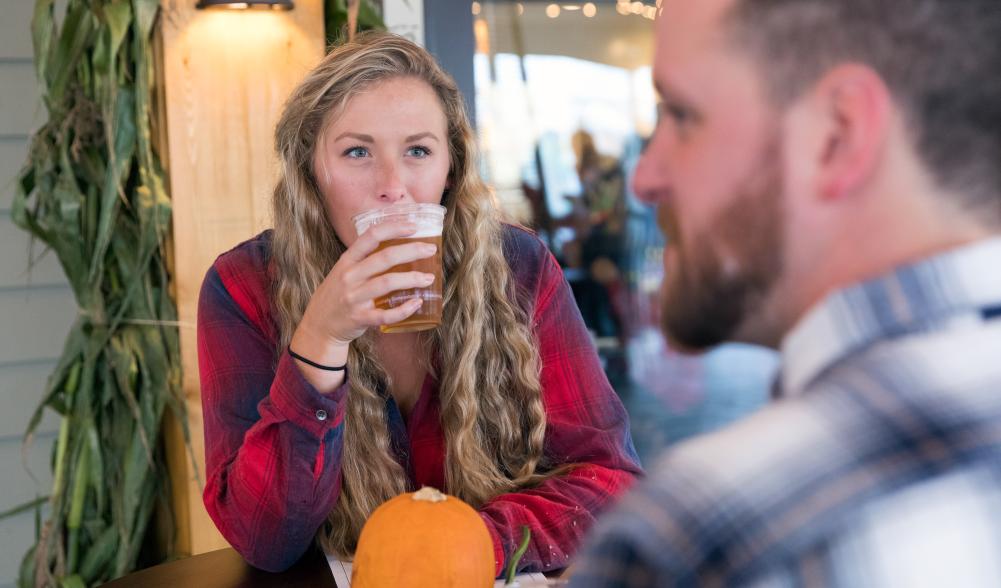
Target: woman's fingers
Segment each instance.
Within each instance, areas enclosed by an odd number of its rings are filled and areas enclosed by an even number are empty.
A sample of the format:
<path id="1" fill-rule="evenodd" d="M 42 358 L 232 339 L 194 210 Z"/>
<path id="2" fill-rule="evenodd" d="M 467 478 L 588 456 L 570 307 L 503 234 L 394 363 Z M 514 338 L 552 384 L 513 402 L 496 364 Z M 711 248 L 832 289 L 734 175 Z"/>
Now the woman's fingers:
<path id="1" fill-rule="evenodd" d="M 397 307 L 387 310 L 374 309 L 372 313 L 372 319 L 371 326 L 391 325 L 402 321 L 414 314 L 421 308 L 423 301 L 421 298 L 414 298 Z"/>
<path id="2" fill-rule="evenodd" d="M 374 252 L 383 241 L 408 237 L 418 230 L 416 224 L 408 222 L 387 222 L 373 225 L 361 235 L 343 254 L 356 263 L 362 261 Z"/>
<path id="3" fill-rule="evenodd" d="M 370 301 L 394 291 L 427 287 L 433 283 L 434 275 L 416 271 L 412 272 L 386 273 L 370 279 L 349 294 L 349 302 L 353 304 Z"/>
<path id="4" fill-rule="evenodd" d="M 345 278 L 349 283 L 362 283 L 379 274 L 383 274 L 398 266 L 415 262 L 433 256 L 437 249 L 435 245 L 419 242 L 412 242 L 386 248 L 369 256 L 346 271 Z"/>

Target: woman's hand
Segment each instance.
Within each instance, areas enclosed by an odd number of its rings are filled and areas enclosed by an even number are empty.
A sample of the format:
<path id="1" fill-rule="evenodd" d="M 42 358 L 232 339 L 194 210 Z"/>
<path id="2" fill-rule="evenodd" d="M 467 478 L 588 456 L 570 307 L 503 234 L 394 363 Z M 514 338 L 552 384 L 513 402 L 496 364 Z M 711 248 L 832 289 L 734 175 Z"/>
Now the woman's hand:
<path id="1" fill-rule="evenodd" d="M 402 321 L 420 309 L 422 302 L 419 298 L 388 310 L 377 309 L 375 299 L 397 290 L 427 287 L 434 281 L 434 274 L 419 272 L 404 272 L 384 273 L 395 266 L 430 257 L 437 251 L 434 245 L 418 242 L 392 246 L 376 252 L 381 243 L 388 240 L 405 238 L 413 234 L 417 227 L 411 223 L 391 223 L 374 224 L 344 252 L 314 293 L 292 338 L 291 347 L 298 354 L 323 365 L 345 365 L 349 343 L 360 336 L 369 328 Z M 343 373 L 320 370 L 298 361 L 302 373 L 322 392 L 330 391 L 343 381 Z"/>
<path id="2" fill-rule="evenodd" d="M 402 321 L 421 308 L 421 299 L 415 299 L 393 309 L 383 310 L 376 308 L 373 300 L 397 290 L 427 287 L 434 281 L 434 274 L 420 272 L 386 273 L 392 267 L 430 257 L 437 251 L 434 245 L 418 242 L 396 245 L 374 253 L 381 243 L 388 240 L 408 237 L 416 231 L 416 226 L 409 223 L 386 223 L 374 225 L 357 239 L 343 254 L 314 293 L 301 321 L 319 331 L 319 335 L 332 343 L 345 345 L 362 335 L 368 328 Z"/>

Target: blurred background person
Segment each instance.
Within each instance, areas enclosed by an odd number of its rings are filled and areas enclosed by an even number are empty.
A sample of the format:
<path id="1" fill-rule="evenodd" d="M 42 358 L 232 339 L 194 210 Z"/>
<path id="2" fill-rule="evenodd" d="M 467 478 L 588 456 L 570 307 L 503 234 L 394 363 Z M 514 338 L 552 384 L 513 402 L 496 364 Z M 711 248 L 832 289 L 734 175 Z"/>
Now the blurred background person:
<path id="1" fill-rule="evenodd" d="M 656 121 L 656 98 L 650 78 L 655 1 L 603 3 L 541 3 L 495 0 L 473 3 L 475 106 L 477 132 L 483 155 L 482 169 L 506 216 L 533 229 L 550 248 L 563 269 L 607 375 L 630 414 L 634 440 L 642 460 L 652 459 L 665 447 L 693 435 L 719 428 L 763 406 L 777 361 L 773 350 L 735 342 L 698 355 L 684 354 L 666 342 L 660 330 L 657 291 L 663 277 L 662 254 L 666 237 L 657 230 L 654 210 L 634 195 L 629 180 Z"/>

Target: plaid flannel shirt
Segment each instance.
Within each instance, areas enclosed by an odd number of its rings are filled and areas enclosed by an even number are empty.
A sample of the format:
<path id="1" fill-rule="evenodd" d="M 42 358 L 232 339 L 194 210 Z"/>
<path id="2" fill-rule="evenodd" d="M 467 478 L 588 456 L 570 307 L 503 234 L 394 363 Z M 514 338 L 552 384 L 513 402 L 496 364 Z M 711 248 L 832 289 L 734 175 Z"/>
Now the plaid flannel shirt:
<path id="1" fill-rule="evenodd" d="M 680 446 L 664 455 L 650 475 L 600 523 L 575 568 L 572 586 L 1001 586 L 1001 319 L 1001 239 L 994 238 L 953 250 L 830 295 L 804 317 L 782 342 L 783 365 L 775 403 L 731 427 Z"/>
<path id="2" fill-rule="evenodd" d="M 220 256 L 206 275 L 199 302 L 198 346 L 205 439 L 207 479 L 203 502 L 223 536 L 253 565 L 268 570 L 285 570 L 305 552 L 336 502 L 340 487 L 340 461 L 347 382 L 331 394 L 321 394 L 303 378 L 294 360 L 278 349 L 278 335 L 271 307 L 269 257 L 271 233 L 266 232 Z M 479 509 L 494 542 L 497 573 L 520 541 L 522 524 L 530 527 L 533 539 L 520 569 L 537 571 L 564 568 L 598 513 L 629 487 L 640 472 L 625 410 L 607 380 L 560 268 L 539 240 L 527 232 L 507 225 L 504 230 L 504 247 L 519 301 L 532 321 L 541 360 L 541 382 L 547 419 L 544 452 L 551 465 L 580 464 L 571 473 L 551 479 L 532 489 L 497 496 Z M 408 419 L 403 418 L 390 394 L 386 394 L 387 423 L 395 456 L 408 474 L 410 487 L 431 486 L 447 490 L 444 471 L 445 443 L 440 421 L 437 382 L 428 377 Z"/>

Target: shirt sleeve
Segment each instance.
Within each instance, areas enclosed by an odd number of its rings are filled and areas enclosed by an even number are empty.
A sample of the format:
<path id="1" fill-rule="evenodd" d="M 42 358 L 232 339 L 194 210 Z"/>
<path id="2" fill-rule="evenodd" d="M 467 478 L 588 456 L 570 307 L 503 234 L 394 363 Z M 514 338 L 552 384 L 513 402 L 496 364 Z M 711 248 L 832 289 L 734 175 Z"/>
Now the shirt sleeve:
<path id="1" fill-rule="evenodd" d="M 276 358 L 275 343 L 269 338 L 258 314 L 252 311 L 238 273 L 224 281 L 216 267 L 210 268 L 201 290 L 198 313 L 198 350 L 204 425 L 207 479 L 203 499 L 208 512 L 225 539 L 253 566 L 270 571 L 286 570 L 307 550 L 338 497 L 340 485 L 340 461 L 343 433 L 343 417 L 347 384 L 324 396 L 308 383 L 286 351 Z"/>
<path id="2" fill-rule="evenodd" d="M 651 588 L 666 586 L 730 585 L 725 576 L 700 576 L 700 567 L 707 557 L 717 557 L 727 562 L 726 545 L 732 536 L 728 529 L 753 527 L 752 521 L 726 514 L 706 518 L 702 512 L 706 505 L 724 504 L 724 500 L 704 484 L 705 472 L 688 468 L 668 452 L 651 470 L 650 476 L 637 485 L 605 515 L 592 531 L 572 564 L 571 586 L 579 588 Z M 742 512 L 739 508 L 723 509 L 727 513 Z"/>
<path id="3" fill-rule="evenodd" d="M 576 465 L 568 474 L 552 478 L 533 488 L 496 497 L 481 508 L 481 514 L 494 540 L 497 571 L 499 575 L 522 538 L 521 527 L 527 525 L 531 532 L 531 542 L 519 565 L 519 571 L 546 571 L 566 567 L 585 534 L 593 525 L 597 516 L 625 491 L 642 472 L 631 438 L 626 411 L 607 380 L 566 281 L 551 254 L 546 251 L 534 311 L 535 328 L 542 366 L 541 383 L 547 421 L 544 453 L 553 467 L 569 464 Z"/>

